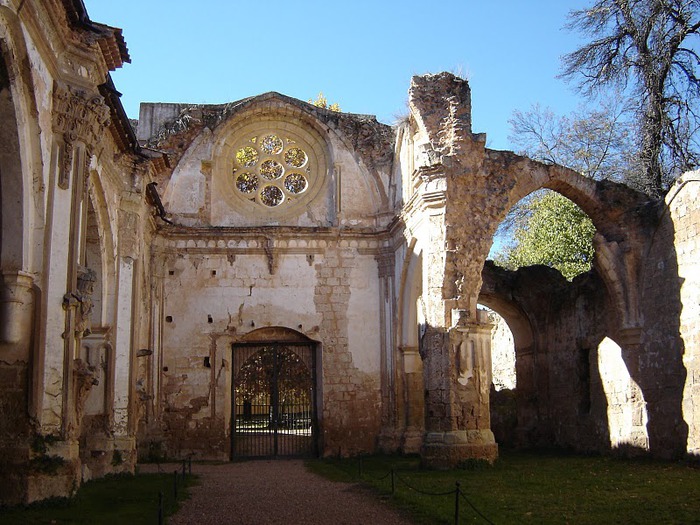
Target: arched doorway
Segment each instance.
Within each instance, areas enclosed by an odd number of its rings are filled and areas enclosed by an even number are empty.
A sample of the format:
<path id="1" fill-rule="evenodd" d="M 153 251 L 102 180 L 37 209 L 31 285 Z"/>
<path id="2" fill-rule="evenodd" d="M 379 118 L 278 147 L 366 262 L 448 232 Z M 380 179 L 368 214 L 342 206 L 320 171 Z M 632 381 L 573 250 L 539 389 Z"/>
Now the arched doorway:
<path id="1" fill-rule="evenodd" d="M 286 330 L 282 332 L 276 331 L 261 335 L 261 340 L 236 342 L 232 346 L 233 379 L 232 383 L 231 448 L 231 459 L 261 457 L 311 457 L 317 455 L 318 446 L 317 441 L 318 431 L 316 393 L 316 344 L 309 340 L 301 340 L 300 334 Z"/>

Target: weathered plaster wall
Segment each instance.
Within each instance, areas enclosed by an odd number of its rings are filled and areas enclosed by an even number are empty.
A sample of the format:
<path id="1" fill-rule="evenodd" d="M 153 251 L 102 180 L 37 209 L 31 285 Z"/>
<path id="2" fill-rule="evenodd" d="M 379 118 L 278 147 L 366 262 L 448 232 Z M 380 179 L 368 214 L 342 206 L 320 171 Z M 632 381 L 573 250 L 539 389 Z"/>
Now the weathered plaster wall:
<path id="1" fill-rule="evenodd" d="M 285 225 L 307 227 L 322 227 L 333 226 L 373 228 L 386 225 L 393 216 L 388 196 L 391 170 L 393 132 L 390 127 L 379 123 L 373 117 L 332 112 L 274 93 L 267 94 L 221 106 L 204 106 L 177 104 L 142 104 L 138 135 L 141 140 L 159 149 L 169 151 L 176 164 L 170 176 L 159 181 L 164 204 L 176 223 L 186 226 L 205 226 L 236 227 Z M 238 150 L 251 138 L 259 139 L 273 132 L 284 140 L 301 141 L 309 151 L 309 187 L 299 198 L 309 202 L 303 207 L 287 213 L 288 203 L 276 208 L 263 209 L 240 198 L 235 187 L 234 160 Z"/>
<path id="2" fill-rule="evenodd" d="M 160 428 L 149 429 L 152 435 L 143 437 L 144 443 L 161 439 L 165 453 L 176 456 L 193 453 L 200 457 L 229 458 L 231 383 L 231 344 L 262 327 L 285 327 L 302 333 L 319 344 L 319 387 L 323 393 L 319 409 L 322 453 L 327 454 L 367 452 L 373 450 L 379 429 L 380 387 L 379 343 L 380 339 L 377 263 L 372 252 L 378 248 L 378 241 L 322 239 L 316 241 L 301 235 L 263 240 L 259 236 L 243 239 L 231 237 L 220 247 L 218 240 L 209 246 L 165 250 L 158 264 L 163 264 L 162 299 L 159 314 L 163 321 L 158 382 L 163 390 L 156 394 L 163 420 Z M 172 241 L 171 246 L 188 245 L 194 241 Z M 205 358 L 209 358 L 210 368 L 205 365 Z"/>

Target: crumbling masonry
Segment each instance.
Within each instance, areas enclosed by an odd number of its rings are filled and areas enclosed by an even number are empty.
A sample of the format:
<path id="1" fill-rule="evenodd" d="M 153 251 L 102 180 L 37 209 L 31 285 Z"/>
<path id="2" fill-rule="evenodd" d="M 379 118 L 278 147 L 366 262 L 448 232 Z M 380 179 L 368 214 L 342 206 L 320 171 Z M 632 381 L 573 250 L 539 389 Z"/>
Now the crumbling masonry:
<path id="1" fill-rule="evenodd" d="M 427 466 L 448 467 L 470 459 L 495 460 L 499 443 L 511 446 L 555 446 L 581 451 L 642 453 L 671 458 L 700 453 L 700 218 L 698 173 L 688 173 L 658 202 L 619 184 L 591 181 L 564 167 L 539 163 L 510 152 L 487 149 L 485 135 L 472 133 L 470 90 L 467 81 L 446 73 L 412 78 L 407 118 L 391 127 L 370 116 L 333 112 L 272 92 L 224 105 L 142 104 L 138 123 L 128 121 L 108 73 L 130 59 L 120 30 L 90 21 L 81 0 L 0 1 L 0 263 L 0 503 L 18 503 L 71 494 L 83 479 L 133 469 L 139 456 L 216 459 L 297 453 L 344 456 L 378 451 L 420 453 Z M 516 202 L 539 188 L 552 188 L 580 205 L 596 225 L 594 270 L 569 283 L 553 269 L 536 267 L 510 272 L 486 261 L 497 226 Z M 492 392 L 490 316 L 477 304 L 492 308 L 508 322 L 515 343 L 517 387 L 511 392 Z M 271 442 L 252 439 L 273 428 Z"/>

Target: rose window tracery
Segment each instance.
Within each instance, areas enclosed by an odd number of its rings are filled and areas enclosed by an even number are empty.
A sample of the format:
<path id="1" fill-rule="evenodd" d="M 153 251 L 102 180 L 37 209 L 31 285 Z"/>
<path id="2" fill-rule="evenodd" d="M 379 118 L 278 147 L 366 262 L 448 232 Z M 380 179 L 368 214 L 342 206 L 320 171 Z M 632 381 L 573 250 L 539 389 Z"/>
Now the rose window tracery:
<path id="1" fill-rule="evenodd" d="M 269 208 L 277 208 L 293 201 L 305 193 L 316 174 L 312 172 L 308 148 L 292 139 L 276 133 L 268 133 L 248 137 L 237 149 L 235 153 L 232 173 L 236 190 L 245 198 Z"/>

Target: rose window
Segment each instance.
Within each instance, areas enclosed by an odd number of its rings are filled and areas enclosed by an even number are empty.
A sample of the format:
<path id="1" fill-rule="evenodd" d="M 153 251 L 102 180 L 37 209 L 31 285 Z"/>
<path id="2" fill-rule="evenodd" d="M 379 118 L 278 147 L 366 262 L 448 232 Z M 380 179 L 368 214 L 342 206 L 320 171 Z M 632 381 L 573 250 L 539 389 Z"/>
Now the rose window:
<path id="1" fill-rule="evenodd" d="M 294 140 L 274 134 L 251 137 L 236 150 L 232 174 L 236 189 L 241 196 L 271 209 L 293 201 L 309 189 L 309 179 L 315 175 L 311 171 L 308 152 Z"/>

